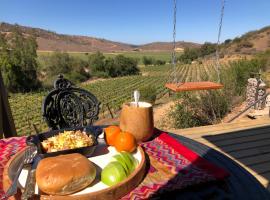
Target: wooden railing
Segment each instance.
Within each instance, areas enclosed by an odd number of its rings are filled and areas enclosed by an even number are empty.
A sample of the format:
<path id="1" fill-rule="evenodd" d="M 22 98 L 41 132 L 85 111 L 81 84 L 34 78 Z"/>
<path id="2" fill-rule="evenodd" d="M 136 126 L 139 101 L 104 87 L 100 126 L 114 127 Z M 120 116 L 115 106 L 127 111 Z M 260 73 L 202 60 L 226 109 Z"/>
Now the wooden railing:
<path id="1" fill-rule="evenodd" d="M 0 70 L 0 138 L 6 137 L 4 138 L 10 137 L 17 136 L 16 130 L 15 127 L 14 122 L 9 104 L 8 99 L 6 88 L 5 88 L 1 72 Z"/>
<path id="2" fill-rule="evenodd" d="M 270 96 L 270 93 L 266 93 L 264 96 L 259 99 L 258 99 L 253 103 L 247 107 L 242 111 L 228 121 L 228 123 L 232 122 L 233 121 L 239 117 L 248 110 L 255 106 L 256 108 L 257 103 L 262 100 L 264 100 L 269 94 Z"/>

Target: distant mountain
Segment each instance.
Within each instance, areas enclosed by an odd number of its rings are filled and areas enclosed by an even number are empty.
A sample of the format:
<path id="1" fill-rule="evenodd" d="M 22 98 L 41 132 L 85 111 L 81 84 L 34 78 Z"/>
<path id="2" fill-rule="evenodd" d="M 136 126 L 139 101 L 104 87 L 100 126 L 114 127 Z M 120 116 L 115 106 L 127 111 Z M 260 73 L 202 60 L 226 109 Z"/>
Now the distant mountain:
<path id="1" fill-rule="evenodd" d="M 259 30 L 251 31 L 242 35 L 242 36 L 234 38 L 233 40 L 226 40 L 223 45 L 222 49 L 225 54 L 252 54 L 265 51 L 265 50 L 270 49 L 270 25 Z"/>
<path id="2" fill-rule="evenodd" d="M 132 51 L 170 51 L 172 48 L 172 43 L 168 42 L 154 42 L 149 44 L 141 45 L 135 45 L 112 41 L 104 39 L 97 38 L 85 36 L 59 34 L 55 32 L 38 28 L 26 27 L 26 26 L 7 24 L 9 23 L 0 23 L 0 32 L 7 34 L 9 34 L 15 26 L 16 26 L 26 35 L 33 34 L 37 38 L 38 48 L 39 51 L 54 51 L 79 52 L 93 52 L 97 51 L 106 52 Z M 200 44 L 189 42 L 177 42 L 176 48 L 180 50 L 186 47 L 199 47 Z"/>

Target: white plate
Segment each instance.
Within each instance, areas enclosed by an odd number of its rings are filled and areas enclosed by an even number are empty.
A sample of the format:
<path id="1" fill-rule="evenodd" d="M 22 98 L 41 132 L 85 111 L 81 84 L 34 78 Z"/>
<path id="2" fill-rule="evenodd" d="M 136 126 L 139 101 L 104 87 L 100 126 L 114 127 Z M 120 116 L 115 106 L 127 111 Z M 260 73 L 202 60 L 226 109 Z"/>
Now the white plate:
<path id="1" fill-rule="evenodd" d="M 85 189 L 73 194 L 74 195 L 84 194 L 93 192 L 101 190 L 110 187 L 100 182 L 100 177 L 101 169 L 105 169 L 104 168 L 110 161 L 112 157 L 118 153 L 114 147 L 110 146 L 109 147 L 105 146 L 98 146 L 94 154 L 96 154 L 96 152 L 103 152 L 102 155 L 98 155 L 88 158 L 91 161 L 97 165 L 100 169 L 97 168 L 97 175 L 95 180 L 91 185 L 86 188 Z M 27 169 L 23 169 L 19 177 L 19 181 L 20 185 L 24 188 L 26 182 L 28 171 Z M 133 156 L 141 163 L 142 159 L 142 155 L 141 155 L 140 151 L 133 152 Z M 37 184 L 36 185 L 35 190 L 35 194 L 39 194 L 39 190 Z"/>

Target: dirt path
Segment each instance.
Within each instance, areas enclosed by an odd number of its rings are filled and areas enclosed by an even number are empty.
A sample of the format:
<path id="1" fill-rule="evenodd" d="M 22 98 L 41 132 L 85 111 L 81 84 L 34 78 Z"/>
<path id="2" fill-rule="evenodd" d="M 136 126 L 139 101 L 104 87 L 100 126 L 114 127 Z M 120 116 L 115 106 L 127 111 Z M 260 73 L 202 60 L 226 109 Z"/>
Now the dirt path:
<path id="1" fill-rule="evenodd" d="M 102 78 L 97 78 L 95 79 L 90 79 L 86 81 L 81 83 L 83 85 L 87 85 L 91 83 L 94 83 L 100 81 L 104 81 L 108 79 Z"/>
<path id="2" fill-rule="evenodd" d="M 170 102 L 163 103 L 159 105 L 154 108 L 154 121 L 155 127 L 165 130 L 165 129 L 169 129 L 171 126 L 171 124 L 168 119 L 168 113 L 170 112 L 171 108 L 174 104 L 174 102 L 172 101 L 168 101 Z"/>

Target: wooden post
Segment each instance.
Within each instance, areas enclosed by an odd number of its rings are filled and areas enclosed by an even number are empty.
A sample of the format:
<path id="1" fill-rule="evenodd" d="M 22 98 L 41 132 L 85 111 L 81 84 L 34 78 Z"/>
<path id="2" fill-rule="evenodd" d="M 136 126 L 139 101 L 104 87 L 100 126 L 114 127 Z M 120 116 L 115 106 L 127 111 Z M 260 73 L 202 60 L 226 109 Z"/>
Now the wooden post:
<path id="1" fill-rule="evenodd" d="M 108 102 L 106 105 L 108 109 L 112 119 L 114 118 L 114 116 L 110 108 Z"/>
<path id="2" fill-rule="evenodd" d="M 258 94 L 259 90 L 260 80 L 259 78 L 256 78 L 257 82 L 256 91 L 255 96 L 255 100 L 256 102 L 258 100 L 258 96 L 259 92 Z M 254 109 L 257 110 L 258 108 L 258 104 L 257 102 L 254 106 Z"/>
<path id="3" fill-rule="evenodd" d="M 0 139 L 4 134 L 5 138 L 10 137 L 17 136 L 16 130 L 15 127 L 14 122 L 9 104 L 8 99 L 7 93 L 5 88 L 1 72 L 0 70 L 0 118 Z"/>
<path id="4" fill-rule="evenodd" d="M 0 139 L 2 139 L 4 134 L 3 127 L 3 119 L 2 121 L 3 117 L 3 115 L 2 112 L 3 114 L 2 108 L 1 104 L 2 105 L 1 95 L 0 97 Z"/>

